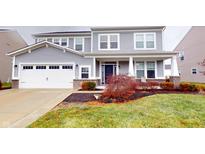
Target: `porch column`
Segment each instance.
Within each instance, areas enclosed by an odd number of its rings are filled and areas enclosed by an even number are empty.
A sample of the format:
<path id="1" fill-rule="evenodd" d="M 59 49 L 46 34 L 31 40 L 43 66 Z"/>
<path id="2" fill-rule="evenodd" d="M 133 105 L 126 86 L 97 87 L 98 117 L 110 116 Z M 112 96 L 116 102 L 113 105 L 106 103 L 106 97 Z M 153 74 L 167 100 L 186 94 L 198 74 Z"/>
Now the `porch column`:
<path id="1" fill-rule="evenodd" d="M 133 57 L 129 57 L 129 76 L 134 76 L 134 72 L 133 61 Z"/>
<path id="2" fill-rule="evenodd" d="M 93 57 L 93 77 L 95 80 L 96 76 L 96 59 L 97 58 Z"/>
<path id="3" fill-rule="evenodd" d="M 177 63 L 177 59 L 176 55 L 174 55 L 171 60 L 171 76 L 179 76 L 178 68 Z"/>

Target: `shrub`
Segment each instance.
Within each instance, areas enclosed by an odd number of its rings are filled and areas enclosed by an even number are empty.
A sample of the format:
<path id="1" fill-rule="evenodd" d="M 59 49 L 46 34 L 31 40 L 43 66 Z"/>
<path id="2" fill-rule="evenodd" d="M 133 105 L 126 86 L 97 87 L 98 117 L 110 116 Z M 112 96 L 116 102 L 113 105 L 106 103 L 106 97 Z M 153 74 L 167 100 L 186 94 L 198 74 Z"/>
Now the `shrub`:
<path id="1" fill-rule="evenodd" d="M 139 87 L 143 89 L 144 90 L 151 89 L 155 89 L 159 86 L 159 82 L 155 81 L 150 81 L 148 82 L 140 82 L 138 83 Z"/>
<path id="2" fill-rule="evenodd" d="M 201 86 L 202 85 L 193 84 L 185 82 L 181 82 L 183 83 L 180 83 L 180 90 L 185 91 L 189 91 L 193 92 L 202 90 L 202 92 L 204 88 L 205 90 L 205 87 Z"/>
<path id="3" fill-rule="evenodd" d="M 195 91 L 199 91 L 200 89 L 196 86 L 198 85 L 192 84 L 190 84 L 188 88 L 188 90 L 194 92 Z"/>
<path id="4" fill-rule="evenodd" d="M 172 82 L 161 82 L 160 85 L 161 88 L 167 90 L 173 90 L 174 88 L 174 83 Z"/>
<path id="5" fill-rule="evenodd" d="M 149 83 L 148 81 L 148 86 L 152 89 L 156 89 L 156 87 L 158 87 L 160 85 L 159 82 L 155 81 L 150 81 Z"/>
<path id="6" fill-rule="evenodd" d="M 137 87 L 137 82 L 131 77 L 124 75 L 117 75 L 115 76 L 111 76 L 108 81 L 108 84 L 102 95 L 102 99 L 105 100 L 112 100 L 112 102 L 122 102 L 128 100 L 129 97 L 134 94 Z"/>
<path id="7" fill-rule="evenodd" d="M 96 83 L 94 82 L 88 81 L 86 81 L 82 83 L 81 86 L 82 90 L 95 90 L 96 86 Z"/>
<path id="8" fill-rule="evenodd" d="M 180 83 L 180 90 L 184 91 L 188 91 L 189 89 L 190 83 L 189 83 L 183 82 L 185 83 Z"/>
<path id="9" fill-rule="evenodd" d="M 0 79 L 0 89 L 2 89 L 2 83 Z"/>

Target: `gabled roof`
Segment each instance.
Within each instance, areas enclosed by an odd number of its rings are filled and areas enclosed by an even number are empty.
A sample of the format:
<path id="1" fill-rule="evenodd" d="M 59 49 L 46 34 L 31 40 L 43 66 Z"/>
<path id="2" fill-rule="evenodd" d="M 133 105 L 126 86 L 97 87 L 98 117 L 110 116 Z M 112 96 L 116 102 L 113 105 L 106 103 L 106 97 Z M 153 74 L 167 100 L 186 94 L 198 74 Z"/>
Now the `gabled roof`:
<path id="1" fill-rule="evenodd" d="M 17 50 L 7 53 L 8 56 L 12 56 L 17 55 L 28 52 L 28 50 L 32 50 L 40 48 L 47 46 L 50 46 L 61 50 L 66 51 L 82 56 L 82 54 L 80 52 L 67 47 L 63 47 L 59 45 L 46 41 L 41 41 L 43 42 L 40 42 L 27 46 L 23 48 L 21 48 Z"/>
<path id="2" fill-rule="evenodd" d="M 54 32 L 40 33 L 32 35 L 35 37 L 42 37 L 57 36 L 65 36 L 63 35 L 70 36 L 91 36 L 91 31 L 84 31 L 78 30 L 80 31 L 66 31 L 58 32 Z"/>
<path id="3" fill-rule="evenodd" d="M 108 31 L 113 30 L 162 30 L 166 27 L 164 26 L 100 26 L 98 27 L 91 27 L 91 30 L 94 31 L 106 31 L 110 30 Z"/>

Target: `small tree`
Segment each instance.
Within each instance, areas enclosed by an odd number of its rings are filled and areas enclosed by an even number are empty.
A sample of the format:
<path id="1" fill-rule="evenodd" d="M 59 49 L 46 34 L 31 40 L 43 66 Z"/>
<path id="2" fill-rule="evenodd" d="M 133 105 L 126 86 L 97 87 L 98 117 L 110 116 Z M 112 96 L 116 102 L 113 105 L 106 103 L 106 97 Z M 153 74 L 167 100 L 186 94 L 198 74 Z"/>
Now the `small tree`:
<path id="1" fill-rule="evenodd" d="M 130 77 L 126 75 L 118 75 L 114 76 L 111 76 L 108 80 L 109 83 L 108 84 L 105 89 L 103 95 L 102 93 L 102 97 L 110 99 L 114 99 L 121 102 L 127 100 L 131 95 L 135 93 L 136 88 L 137 84 L 134 78 Z"/>

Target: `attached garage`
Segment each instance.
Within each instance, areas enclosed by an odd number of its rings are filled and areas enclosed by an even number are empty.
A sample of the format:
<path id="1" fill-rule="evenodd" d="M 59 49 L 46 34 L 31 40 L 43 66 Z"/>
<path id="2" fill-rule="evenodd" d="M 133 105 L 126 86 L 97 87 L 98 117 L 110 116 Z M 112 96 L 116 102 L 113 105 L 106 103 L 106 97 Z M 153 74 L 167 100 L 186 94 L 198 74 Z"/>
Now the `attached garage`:
<path id="1" fill-rule="evenodd" d="M 91 74 L 93 59 L 91 58 L 85 58 L 82 53 L 66 47 L 62 47 L 58 45 L 45 41 L 45 42 L 38 43 L 16 51 L 9 53 L 8 55 L 12 56 L 13 59 L 12 80 L 14 88 L 73 88 L 73 83 L 74 79 L 80 79 L 81 77 L 80 73 L 80 69 L 82 65 L 90 67 L 89 73 Z"/>
<path id="2" fill-rule="evenodd" d="M 21 64 L 20 77 L 19 84 L 19 88 L 72 88 L 73 84 L 73 80 L 75 77 L 75 75 L 74 64 Z"/>

